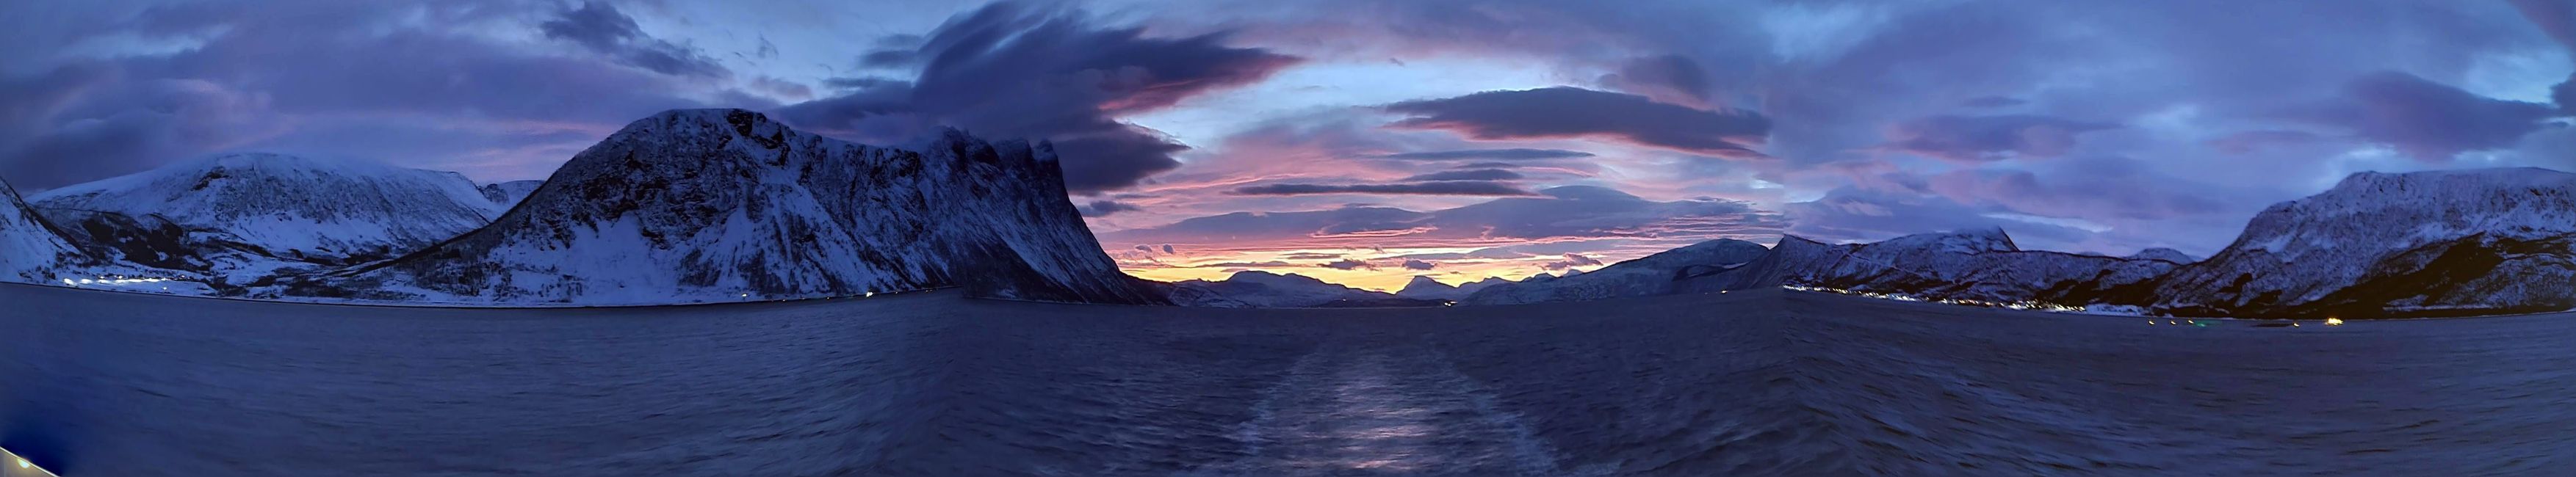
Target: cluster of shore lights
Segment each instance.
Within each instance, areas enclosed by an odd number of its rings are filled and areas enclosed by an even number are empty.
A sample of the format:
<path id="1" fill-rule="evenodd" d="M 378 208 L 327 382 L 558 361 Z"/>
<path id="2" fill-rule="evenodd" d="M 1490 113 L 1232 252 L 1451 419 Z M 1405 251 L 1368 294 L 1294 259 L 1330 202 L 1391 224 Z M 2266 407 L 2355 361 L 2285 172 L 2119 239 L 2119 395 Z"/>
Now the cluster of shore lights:
<path id="1" fill-rule="evenodd" d="M 862 298 L 872 297 L 877 293 L 873 291 L 867 291 L 858 296 Z M 741 293 L 738 297 L 747 298 L 752 296 L 750 293 Z M 780 300 L 774 300 L 777 301 L 788 301 L 787 300 Z M 847 298 L 846 296 L 842 298 Z"/>
<path id="2" fill-rule="evenodd" d="M 118 277 L 101 277 L 97 278 L 84 278 L 80 279 L 64 278 L 60 280 L 68 286 L 91 285 L 123 285 L 180 281 L 184 280 L 173 278 L 151 277 L 136 278 Z"/>
<path id="3" fill-rule="evenodd" d="M 1969 299 L 1932 299 L 1897 293 L 1887 293 L 1853 290 L 1825 287 L 1815 287 L 1796 285 L 1784 285 L 1783 288 L 1790 290 L 1824 292 L 1908 302 L 1928 302 L 1959 305 L 2006 308 L 2020 310 L 2036 310 L 2058 312 L 2086 312 L 2089 308 L 2032 300 L 2003 302 Z"/>

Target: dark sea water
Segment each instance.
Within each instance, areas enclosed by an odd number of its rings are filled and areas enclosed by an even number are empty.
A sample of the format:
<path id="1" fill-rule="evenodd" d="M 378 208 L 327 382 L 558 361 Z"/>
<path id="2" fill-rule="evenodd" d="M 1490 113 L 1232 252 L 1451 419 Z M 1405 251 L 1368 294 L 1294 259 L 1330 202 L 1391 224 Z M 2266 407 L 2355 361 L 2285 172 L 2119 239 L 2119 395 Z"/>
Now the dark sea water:
<path id="1" fill-rule="evenodd" d="M 943 292 L 840 301 L 634 309 L 508 310 L 373 308 L 218 301 L 0 285 L 0 443 L 67 476 L 626 475 L 923 475 L 1368 476 L 1387 475 L 2552 475 L 2576 464 L 2576 316 L 2359 323 L 2343 327 L 2149 326 L 2141 319 L 1968 309 L 1797 293 L 1757 292 L 1525 306 L 1421 309 L 1218 310 L 972 301 Z"/>

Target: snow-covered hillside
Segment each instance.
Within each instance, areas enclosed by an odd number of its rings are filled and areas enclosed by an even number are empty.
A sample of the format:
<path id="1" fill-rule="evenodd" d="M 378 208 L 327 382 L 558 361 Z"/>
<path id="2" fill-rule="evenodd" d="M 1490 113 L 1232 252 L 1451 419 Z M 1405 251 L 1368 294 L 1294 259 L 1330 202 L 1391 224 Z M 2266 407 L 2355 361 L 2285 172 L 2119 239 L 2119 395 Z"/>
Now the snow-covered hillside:
<path id="1" fill-rule="evenodd" d="M 952 130 L 919 152 L 854 144 L 796 131 L 753 111 L 712 109 L 668 111 L 635 122 L 581 153 L 494 223 L 419 252 L 290 287 L 289 293 L 373 300 L 487 303 L 634 304 L 821 297 L 963 285 L 977 295 L 1007 298 L 1118 303 L 1163 303 L 1163 296 L 1114 268 L 1067 198 L 1051 144 L 989 143 Z"/>
<path id="2" fill-rule="evenodd" d="M 51 228 L 41 221 L 36 214 L 6 182 L 0 182 L 0 205 L 0 281 L 31 283 L 43 283 L 55 280 L 59 268 L 75 260 L 79 253 Z"/>
<path id="3" fill-rule="evenodd" d="M 2369 172 L 2352 175 L 2325 193 L 2275 205 L 2254 216 L 2243 235 L 2222 252 L 2160 278 L 2152 289 L 2124 298 L 2179 313 L 2198 314 L 2369 316 L 2390 309 L 2392 314 L 2558 309 L 2576 306 L 2576 286 L 2568 285 L 2576 270 L 2568 244 L 2576 239 L 2576 174 L 2535 168 L 2502 168 L 2393 174 Z"/>
<path id="4" fill-rule="evenodd" d="M 441 241 L 487 223 L 499 209 L 481 195 L 474 184 L 456 173 L 419 170 L 358 161 L 332 161 L 266 153 L 239 153 L 204 157 L 134 174 L 64 187 L 30 197 L 31 204 L 79 247 L 105 260 L 188 274 L 223 288 L 245 286 L 279 274 L 388 258 Z"/>
<path id="5" fill-rule="evenodd" d="M 2099 295 L 2097 289 L 2127 285 L 2150 279 L 2177 265 L 2161 259 L 2128 259 L 2057 252 L 2021 250 L 2001 229 L 1986 229 L 1910 235 L 1873 243 L 1828 245 L 1797 237 L 1786 237 L 1775 251 L 1780 259 L 1760 261 L 1757 281 L 1770 282 L 1776 277 L 1777 283 L 1940 298 L 1994 301 L 2066 300 L 2073 295 Z"/>
<path id="6" fill-rule="evenodd" d="M 1676 288 L 1691 277 L 1725 272 L 1752 262 L 1768 252 L 1768 248 L 1756 243 L 1731 239 L 1715 239 L 1613 264 L 1590 272 L 1573 273 L 1547 280 L 1531 280 L 1493 285 L 1472 293 L 1458 303 L 1462 305 L 1493 305 L 1569 301 L 1671 294 L 1681 292 Z"/>

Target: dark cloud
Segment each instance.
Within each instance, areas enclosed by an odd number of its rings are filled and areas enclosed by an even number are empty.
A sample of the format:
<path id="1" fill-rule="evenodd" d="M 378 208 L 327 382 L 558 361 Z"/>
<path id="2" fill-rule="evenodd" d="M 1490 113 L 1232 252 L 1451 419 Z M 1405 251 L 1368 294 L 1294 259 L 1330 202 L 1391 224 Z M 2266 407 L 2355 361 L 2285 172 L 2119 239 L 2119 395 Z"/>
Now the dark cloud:
<path id="1" fill-rule="evenodd" d="M 1430 270 L 1436 268 L 1436 263 L 1419 260 L 1408 259 L 1402 262 L 1402 267 L 1411 270 Z"/>
<path id="2" fill-rule="evenodd" d="M 2576 76 L 2572 76 L 2569 80 L 2553 86 L 2551 90 L 2551 98 L 2559 106 L 2562 114 L 2571 115 L 2576 115 Z"/>
<path id="3" fill-rule="evenodd" d="M 695 48 L 655 38 L 642 32 L 634 20 L 607 3 L 590 1 L 578 8 L 561 12 L 556 18 L 539 24 L 539 28 L 547 38 L 571 41 L 594 52 L 609 56 L 624 64 L 664 74 L 709 77 L 725 77 L 731 75 L 729 71 Z"/>
<path id="4" fill-rule="evenodd" d="M 2576 49 L 2576 1 L 2566 0 L 2509 0 L 2529 21 L 2556 40 Z"/>
<path id="5" fill-rule="evenodd" d="M 1379 268 L 1369 262 L 1352 259 L 1345 259 L 1337 261 L 1318 265 L 1320 267 L 1344 270 L 1364 269 L 1375 270 Z"/>
<path id="6" fill-rule="evenodd" d="M 923 38 L 904 64 L 919 67 L 919 75 L 904 88 L 871 88 L 787 108 L 781 113 L 795 123 L 835 134 L 900 136 L 924 134 L 932 124 L 962 127 L 981 135 L 1051 139 L 1062 155 L 1068 189 L 1080 194 L 1133 186 L 1145 177 L 1180 166 L 1170 155 L 1188 149 L 1158 133 L 1119 121 L 1117 117 L 1170 107 L 1185 98 L 1263 79 L 1299 60 L 1260 49 L 1227 47 L 1222 33 L 1166 38 L 1145 36 L 1143 28 L 1104 28 L 1080 11 L 1006 3 L 993 4 L 953 18 Z M 871 56 L 871 65 L 894 66 Z"/>
<path id="7" fill-rule="evenodd" d="M 1945 115 L 1921 118 L 1892 125 L 1887 132 L 1890 141 L 1883 149 L 1959 161 L 1992 161 L 2019 157 L 2030 158 L 2054 157 L 2066 154 L 2075 146 L 2076 136 L 2083 133 L 2118 127 L 2113 124 L 2030 115 L 1952 116 Z"/>
<path id="8" fill-rule="evenodd" d="M 753 89 L 767 93 L 772 96 L 792 100 L 800 100 L 811 99 L 814 95 L 811 87 L 803 84 L 767 76 L 756 76 L 750 80 L 748 86 Z"/>
<path id="9" fill-rule="evenodd" d="M 1386 159 L 1443 160 L 1463 160 L 1467 159 L 1488 160 L 1526 160 L 1594 157 L 1592 153 L 1578 151 L 1551 149 L 1509 148 L 1507 149 L 1477 149 L 1411 152 L 1376 155 L 1369 157 Z"/>
<path id="10" fill-rule="evenodd" d="M 2054 171 L 2046 178 L 2026 170 L 1960 170 L 1929 177 L 1927 189 L 1963 204 L 1992 206 L 2015 212 L 2040 216 L 2104 220 L 2111 219 L 2155 220 L 2249 209 L 2257 203 L 2234 206 L 2223 200 L 2230 195 L 2211 187 L 2153 173 L 2134 160 L 2118 158 L 2088 158 Z"/>
<path id="11" fill-rule="evenodd" d="M 1583 266 L 1595 266 L 1604 264 L 1600 260 L 1585 255 L 1574 253 L 1564 253 L 1563 259 L 1550 262 L 1543 265 L 1546 270 L 1560 270 Z"/>
<path id="12" fill-rule="evenodd" d="M 1489 140 L 1582 137 L 1606 138 L 1698 154 L 1732 157 L 1760 157 L 1747 145 L 1760 143 L 1771 128 L 1771 122 L 1761 114 L 1737 110 L 1713 111 L 1654 101 L 1644 96 L 1568 87 L 1491 91 L 1450 98 L 1401 102 L 1383 107 L 1388 111 L 1412 116 L 1393 123 L 1393 127 L 1449 130 L 1472 138 Z"/>
<path id="13" fill-rule="evenodd" d="M 1523 179 L 1523 175 L 1513 171 L 1498 169 L 1466 169 L 1462 170 L 1443 171 L 1423 174 L 1407 177 L 1400 180 L 1407 181 L 1505 181 Z"/>
<path id="14" fill-rule="evenodd" d="M 1290 267 L 1295 266 L 1294 264 L 1282 261 L 1266 261 L 1264 262 L 1226 262 L 1192 266 L 1191 268 L 1265 268 Z"/>
<path id="15" fill-rule="evenodd" d="M 1078 208 L 1081 214 L 1086 217 L 1100 217 L 1122 212 L 1144 210 L 1141 208 L 1121 201 L 1105 200 L 1094 200 Z"/>
<path id="16" fill-rule="evenodd" d="M 2487 98 L 2408 74 L 2396 72 L 2378 72 L 2354 79 L 2345 86 L 2342 98 L 2297 115 L 2301 118 L 2324 124 L 2350 128 L 2360 138 L 2389 145 L 2421 161 L 2441 163 L 2464 151 L 2495 149 L 2512 146 L 2524 136 L 2543 127 L 2546 120 L 2558 114 L 2550 105 Z"/>
<path id="17" fill-rule="evenodd" d="M 1341 194 L 1414 195 L 1490 196 L 1524 196 L 1537 194 L 1513 185 L 1499 182 L 1468 180 L 1390 184 L 1370 184 L 1336 185 L 1289 183 L 1239 187 L 1225 192 L 1231 195 L 1296 195 Z"/>
<path id="18" fill-rule="evenodd" d="M 0 175 L 24 190 L 36 191 L 150 169 L 167 162 L 284 133 L 283 119 L 270 106 L 271 98 L 263 94 L 241 91 L 203 80 L 107 81 L 83 87 L 79 97 L 36 112 L 34 129 L 10 131 L 8 135 L 28 135 L 0 154 Z M 39 102 L 63 101 L 62 97 L 43 95 L 27 99 Z"/>
<path id="19" fill-rule="evenodd" d="M 878 77 L 837 77 L 823 80 L 822 84 L 827 87 L 840 90 L 871 89 L 889 88 L 900 89 L 909 88 L 909 83 L 902 80 Z"/>
<path id="20" fill-rule="evenodd" d="M 1163 244 L 1159 247 L 1163 252 L 1167 254 L 1176 253 L 1174 245 L 1170 244 Z"/>
<path id="21" fill-rule="evenodd" d="M 1503 260 L 1521 258 L 1533 255 L 1501 247 L 1493 247 L 1474 250 L 1470 252 L 1460 253 L 1451 252 L 1443 253 L 1426 253 L 1399 255 L 1385 258 L 1392 259 L 1417 260 L 1459 260 L 1466 259 L 1489 260 Z"/>

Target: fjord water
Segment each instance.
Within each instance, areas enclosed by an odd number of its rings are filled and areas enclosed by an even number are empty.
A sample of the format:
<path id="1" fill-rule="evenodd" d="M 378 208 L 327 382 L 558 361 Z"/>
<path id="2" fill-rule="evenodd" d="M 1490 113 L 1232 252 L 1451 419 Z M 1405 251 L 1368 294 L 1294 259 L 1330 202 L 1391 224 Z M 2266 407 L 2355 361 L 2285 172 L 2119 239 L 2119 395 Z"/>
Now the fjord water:
<path id="1" fill-rule="evenodd" d="M 64 475 L 1810 475 L 2530 474 L 2575 464 L 2576 424 L 2566 409 L 2576 397 L 2576 329 L 2565 316 L 2365 323 L 2338 328 L 2151 327 L 2139 319 L 2021 313 L 1771 291 L 1518 306 L 1414 309 L 1233 310 L 992 302 L 932 292 L 857 300 L 654 308 L 490 310 L 354 307 L 218 301 L 0 284 L 0 446 L 38 457 Z"/>

